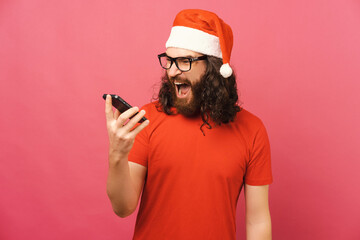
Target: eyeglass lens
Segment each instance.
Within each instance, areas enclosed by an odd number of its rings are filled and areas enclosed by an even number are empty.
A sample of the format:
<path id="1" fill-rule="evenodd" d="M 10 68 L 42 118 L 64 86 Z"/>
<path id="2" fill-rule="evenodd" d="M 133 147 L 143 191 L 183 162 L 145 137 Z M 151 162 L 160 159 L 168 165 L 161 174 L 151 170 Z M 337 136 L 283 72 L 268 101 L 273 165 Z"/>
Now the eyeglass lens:
<path id="1" fill-rule="evenodd" d="M 175 64 L 179 70 L 184 71 L 189 71 L 191 67 L 191 63 L 190 59 L 186 58 L 182 58 L 182 57 L 174 59 L 169 58 L 171 57 L 165 56 L 161 56 L 160 59 L 161 66 L 166 69 L 169 69 L 171 66 L 173 61 L 175 61 Z"/>

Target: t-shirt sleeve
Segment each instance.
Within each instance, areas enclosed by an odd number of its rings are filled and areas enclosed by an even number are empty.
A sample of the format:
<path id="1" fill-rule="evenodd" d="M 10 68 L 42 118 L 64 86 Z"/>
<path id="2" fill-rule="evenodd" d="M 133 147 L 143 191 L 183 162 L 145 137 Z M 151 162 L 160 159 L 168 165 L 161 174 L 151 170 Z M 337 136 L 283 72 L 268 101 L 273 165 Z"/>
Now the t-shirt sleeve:
<path id="1" fill-rule="evenodd" d="M 260 127 L 256 133 L 253 139 L 252 146 L 250 152 L 250 158 L 248 163 L 246 172 L 245 177 L 245 183 L 251 185 L 259 186 L 260 185 L 267 185 L 272 183 L 273 179 L 272 175 L 270 146 L 268 136 L 265 128 L 262 122 Z"/>
<path id="2" fill-rule="evenodd" d="M 148 131 L 149 126 L 146 126 L 141 132 L 136 135 L 135 139 L 134 144 L 129 154 L 128 161 L 134 162 L 142 165 L 146 167 L 148 166 L 148 150 L 149 146 Z"/>

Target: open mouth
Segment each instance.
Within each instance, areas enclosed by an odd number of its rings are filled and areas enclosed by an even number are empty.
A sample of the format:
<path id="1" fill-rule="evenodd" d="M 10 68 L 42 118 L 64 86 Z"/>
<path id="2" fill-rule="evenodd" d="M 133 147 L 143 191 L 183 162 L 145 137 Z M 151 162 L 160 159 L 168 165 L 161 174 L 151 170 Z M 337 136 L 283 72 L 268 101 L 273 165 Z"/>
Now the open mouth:
<path id="1" fill-rule="evenodd" d="M 177 96 L 181 98 L 186 97 L 190 91 L 191 87 L 189 84 L 185 83 L 182 83 L 176 82 L 173 84 L 175 84 L 177 91 Z"/>

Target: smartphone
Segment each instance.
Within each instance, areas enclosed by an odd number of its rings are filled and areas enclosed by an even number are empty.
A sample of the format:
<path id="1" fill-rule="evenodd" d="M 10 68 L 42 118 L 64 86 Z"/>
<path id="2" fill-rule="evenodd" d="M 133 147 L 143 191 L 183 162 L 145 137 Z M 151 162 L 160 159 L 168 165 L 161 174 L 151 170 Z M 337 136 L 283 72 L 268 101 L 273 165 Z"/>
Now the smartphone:
<path id="1" fill-rule="evenodd" d="M 129 104 L 119 96 L 114 94 L 104 94 L 103 97 L 104 100 L 106 100 L 106 96 L 109 95 L 111 96 L 112 100 L 112 105 L 122 113 L 131 108 L 133 107 Z M 146 117 L 142 117 L 139 121 L 139 123 L 141 123 L 148 119 L 144 118 Z M 130 117 L 130 119 L 136 115 L 137 113 L 136 114 Z"/>

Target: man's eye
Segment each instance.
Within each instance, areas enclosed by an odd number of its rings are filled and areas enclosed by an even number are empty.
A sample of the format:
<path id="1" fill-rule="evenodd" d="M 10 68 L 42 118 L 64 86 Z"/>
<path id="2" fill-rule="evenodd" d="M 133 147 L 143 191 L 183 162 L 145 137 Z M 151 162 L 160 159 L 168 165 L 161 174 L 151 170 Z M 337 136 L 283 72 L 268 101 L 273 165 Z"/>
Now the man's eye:
<path id="1" fill-rule="evenodd" d="M 182 59 L 178 59 L 179 62 L 183 64 L 189 64 L 190 62 L 190 60 L 186 58 Z"/>

